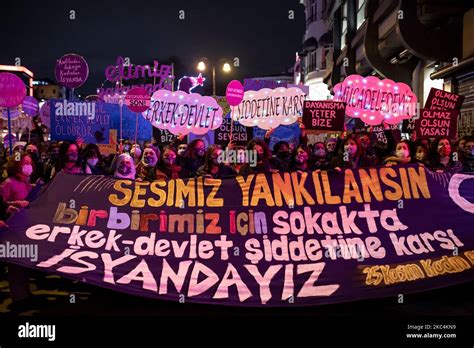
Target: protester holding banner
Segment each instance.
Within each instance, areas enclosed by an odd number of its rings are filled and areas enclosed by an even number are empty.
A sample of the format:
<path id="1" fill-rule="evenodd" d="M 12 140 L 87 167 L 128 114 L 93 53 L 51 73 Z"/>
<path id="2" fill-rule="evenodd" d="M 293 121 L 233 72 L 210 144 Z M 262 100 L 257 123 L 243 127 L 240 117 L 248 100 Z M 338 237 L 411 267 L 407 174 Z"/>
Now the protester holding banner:
<path id="1" fill-rule="evenodd" d="M 212 145 L 207 148 L 204 165 L 198 168 L 197 172 L 197 176 L 202 176 L 216 179 L 219 178 L 231 177 L 237 175 L 233 168 L 220 161 L 222 154 L 222 148 L 218 145 Z"/>
<path id="2" fill-rule="evenodd" d="M 108 173 L 105 167 L 99 148 L 96 144 L 88 144 L 83 150 L 83 159 L 84 157 L 83 166 L 83 171 L 86 172 L 90 171 L 94 175 L 107 175 Z"/>
<path id="3" fill-rule="evenodd" d="M 136 176 L 137 180 L 146 181 L 153 181 L 157 179 L 156 166 L 158 162 L 158 159 L 160 155 L 159 150 L 158 150 L 150 145 L 144 149 L 143 155 L 141 160 L 139 164 L 137 165 L 136 170 L 137 175 Z"/>
<path id="4" fill-rule="evenodd" d="M 33 162 L 31 158 L 28 154 L 22 154 L 19 160 L 17 159 L 15 154 L 9 158 L 7 165 L 8 178 L 3 183 L 1 187 L 1 191 L 4 202 L 9 205 L 12 205 L 19 208 L 23 208 L 29 205 L 29 202 L 26 200 L 33 187 L 30 183 L 30 177 L 33 172 Z"/>
<path id="5" fill-rule="evenodd" d="M 316 142 L 313 146 L 313 154 L 312 163 L 311 167 L 315 170 L 325 170 L 329 169 L 330 163 L 327 153 L 325 144 L 322 142 Z M 336 142 L 332 142 L 332 143 L 335 147 Z"/>
<path id="6" fill-rule="evenodd" d="M 274 155 L 271 158 L 271 163 L 274 168 L 281 172 L 285 172 L 289 170 L 291 160 L 290 147 L 289 143 L 285 141 L 279 141 L 274 145 L 273 150 Z"/>
<path id="7" fill-rule="evenodd" d="M 136 143 L 138 144 L 133 144 L 130 151 L 130 155 L 134 158 L 135 164 L 136 165 L 138 165 L 139 162 L 142 154 L 142 150 L 141 149 L 140 144 Z"/>
<path id="8" fill-rule="evenodd" d="M 247 145 L 247 150 L 256 151 L 257 155 L 257 161 L 256 166 L 252 166 L 248 163 L 243 164 L 240 168 L 239 173 L 241 175 L 261 173 L 265 173 L 274 172 L 278 170 L 273 169 L 270 161 L 271 153 L 266 142 L 257 138 L 250 141 Z"/>
<path id="9" fill-rule="evenodd" d="M 164 147 L 161 153 L 161 157 L 156 167 L 156 181 L 165 181 L 173 179 L 177 179 L 180 178 L 181 170 L 182 168 L 176 164 L 176 157 L 177 159 L 176 150 L 172 147 L 168 146 Z"/>
<path id="10" fill-rule="evenodd" d="M 184 155 L 180 163 L 178 161 L 178 165 L 182 166 L 182 177 L 193 177 L 196 175 L 198 168 L 204 164 L 204 158 L 206 151 L 206 147 L 204 142 L 200 139 L 194 139 L 188 146 Z"/>
<path id="11" fill-rule="evenodd" d="M 462 171 L 462 164 L 459 160 L 455 161 L 452 155 L 451 146 L 450 140 L 446 138 L 439 138 L 434 140 L 431 146 L 430 150 L 427 164 L 430 169 L 437 172 L 441 172 L 456 173 Z"/>
<path id="12" fill-rule="evenodd" d="M 385 158 L 383 162 L 384 165 L 389 166 L 403 164 L 408 164 L 413 162 L 412 160 L 412 156 L 410 150 L 410 145 L 408 141 L 404 140 L 403 140 L 399 142 L 398 142 L 396 146 L 395 153 Z"/>
<path id="13" fill-rule="evenodd" d="M 290 164 L 289 169 L 289 171 L 300 171 L 300 172 L 313 170 L 312 169 L 310 165 L 311 151 L 306 145 L 301 144 L 296 147 L 296 148 L 293 153 Z"/>
<path id="14" fill-rule="evenodd" d="M 337 170 L 341 170 L 343 168 L 350 168 L 354 169 L 373 166 L 373 162 L 371 158 L 367 157 L 356 134 L 351 134 L 347 136 L 343 142 L 343 145 L 340 149 L 339 153 L 331 162 L 331 167 Z"/>
<path id="15" fill-rule="evenodd" d="M 327 154 L 327 158 L 329 162 L 336 156 L 339 150 L 339 146 L 340 146 L 342 142 L 341 139 L 331 137 L 326 140 L 325 146 Z"/>
<path id="16" fill-rule="evenodd" d="M 41 160 L 37 146 L 33 144 L 28 144 L 26 148 L 26 152 L 31 158 L 33 162 L 34 166 L 34 170 L 30 177 L 30 183 L 34 184 L 35 183 L 36 183 L 38 179 L 43 179 L 44 169 L 44 164 Z"/>
<path id="17" fill-rule="evenodd" d="M 91 174 L 90 169 L 87 167 L 83 170 L 81 158 L 79 152 L 79 145 L 75 142 L 70 142 L 64 141 L 60 146 L 58 157 L 54 171 L 53 176 L 57 173 L 62 172 L 68 174 Z"/>
<path id="18" fill-rule="evenodd" d="M 418 142 L 418 144 L 416 147 L 414 159 L 414 162 L 422 164 L 426 164 L 427 157 L 428 157 L 429 148 L 426 144 L 422 142 Z"/>
<path id="19" fill-rule="evenodd" d="M 133 158 L 127 153 L 120 154 L 117 158 L 116 168 L 114 172 L 114 177 L 120 179 L 126 179 L 135 180 L 136 172 L 136 170 Z"/>
<path id="20" fill-rule="evenodd" d="M 60 148 L 58 144 L 54 143 L 49 146 L 47 152 L 49 155 L 48 159 L 44 164 L 44 168 L 43 179 L 46 183 L 50 180 L 51 180 L 59 155 L 59 150 Z"/>
<path id="21" fill-rule="evenodd" d="M 462 158 L 463 168 L 463 172 L 474 172 L 474 137 L 465 137 L 464 152 L 464 154 Z"/>

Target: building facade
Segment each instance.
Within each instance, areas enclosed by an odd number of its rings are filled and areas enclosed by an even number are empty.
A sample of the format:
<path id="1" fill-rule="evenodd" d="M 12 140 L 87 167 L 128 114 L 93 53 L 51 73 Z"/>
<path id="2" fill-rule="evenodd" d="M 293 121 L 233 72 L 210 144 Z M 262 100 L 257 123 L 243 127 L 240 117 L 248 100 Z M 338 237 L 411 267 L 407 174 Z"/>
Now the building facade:
<path id="1" fill-rule="evenodd" d="M 296 58 L 297 62 L 296 66 L 295 83 L 298 84 L 302 83 L 309 87 L 309 99 L 314 100 L 324 100 L 330 97 L 328 86 L 324 83 L 323 78 L 326 72 L 328 58 L 332 56 L 333 45 L 332 44 L 332 35 L 324 18 L 326 7 L 326 0 L 301 0 L 301 4 L 305 7 L 306 30 L 303 38 L 302 51 L 298 53 Z"/>
<path id="2" fill-rule="evenodd" d="M 374 75 L 410 85 L 422 107 L 432 87 L 466 96 L 458 125 L 459 136 L 472 133 L 474 100 L 473 88 L 474 84 L 474 45 L 472 40 L 474 23 L 472 1 L 407 0 L 325 0 L 324 20 L 332 33 L 333 49 L 323 79 L 330 89 L 349 75 L 354 74 L 365 76 Z"/>

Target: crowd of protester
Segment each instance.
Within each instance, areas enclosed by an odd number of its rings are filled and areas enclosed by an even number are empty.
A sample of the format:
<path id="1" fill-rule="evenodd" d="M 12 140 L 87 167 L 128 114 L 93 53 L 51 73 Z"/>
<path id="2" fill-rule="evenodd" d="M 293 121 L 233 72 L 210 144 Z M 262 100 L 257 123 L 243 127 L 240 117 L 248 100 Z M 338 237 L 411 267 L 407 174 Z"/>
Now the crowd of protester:
<path id="1" fill-rule="evenodd" d="M 272 139 L 273 130 L 268 131 L 263 139 L 258 138 L 252 139 L 245 147 L 230 143 L 226 151 L 232 150 L 238 154 L 239 161 L 229 162 L 223 161 L 223 147 L 214 144 L 206 147 L 204 140 L 196 139 L 186 144 L 180 136 L 168 146 L 160 146 L 153 141 L 148 141 L 142 144 L 132 144 L 129 140 L 122 141 L 115 155 L 104 156 L 96 144 L 86 144 L 74 142 L 49 142 L 43 141 L 32 143 L 16 142 L 12 149 L 4 148 L 0 163 L 2 174 L 0 189 L 0 228 L 8 227 L 6 221 L 9 215 L 27 207 L 35 194 L 59 173 L 91 175 L 110 175 L 116 178 L 143 181 L 166 180 L 195 177 L 222 178 L 257 173 L 291 172 L 296 171 L 303 172 L 350 169 L 380 166 L 393 166 L 411 164 L 420 164 L 433 171 L 451 173 L 462 172 L 474 172 L 474 137 L 466 136 L 454 143 L 448 138 L 426 139 L 417 139 L 413 133 L 408 139 L 396 139 L 394 131 L 385 126 L 385 141 L 380 141 L 373 137 L 373 133 L 367 131 L 343 133 L 336 137 L 328 137 L 325 141 L 309 144 L 303 125 L 298 145 L 279 140 L 270 151 L 269 145 Z M 11 265 L 9 272 L 10 284 L 20 284 L 18 288 L 11 289 L 13 300 L 17 302 L 28 297 L 28 289 L 24 288 L 25 280 L 25 271 L 20 267 Z M 250 161 L 249 153 L 255 154 L 254 161 Z M 241 158 L 247 158 L 247 162 L 242 163 Z"/>

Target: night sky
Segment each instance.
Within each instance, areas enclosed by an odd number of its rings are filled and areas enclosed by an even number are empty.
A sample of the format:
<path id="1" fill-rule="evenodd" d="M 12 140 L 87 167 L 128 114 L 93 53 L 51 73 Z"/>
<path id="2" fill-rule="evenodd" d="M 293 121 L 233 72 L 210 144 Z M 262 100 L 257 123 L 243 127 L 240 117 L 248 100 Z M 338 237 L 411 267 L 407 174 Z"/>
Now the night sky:
<path id="1" fill-rule="evenodd" d="M 218 78 L 218 94 L 224 94 L 226 83 L 231 80 L 278 73 L 293 65 L 296 51 L 300 50 L 305 29 L 304 8 L 297 0 L 275 0 L 203 1 L 193 0 L 147 1 L 143 0 L 123 1 L 14 1 L 3 2 L 0 13 L 1 37 L 0 64 L 14 64 L 16 56 L 21 59 L 21 64 L 34 72 L 36 78 L 49 78 L 54 81 L 54 66 L 56 59 L 67 53 L 77 53 L 87 60 L 90 70 L 88 81 L 76 91 L 85 94 L 93 94 L 105 79 L 104 69 L 109 65 L 115 64 L 117 56 L 130 57 L 132 65 L 152 63 L 153 59 L 164 60 L 174 56 L 178 59 L 178 73 L 196 76 L 195 66 L 202 56 L 215 61 L 225 57 L 231 61 L 236 56 L 240 59 L 240 67 L 224 78 Z M 178 19 L 180 9 L 185 11 L 185 20 Z M 70 20 L 70 10 L 74 10 L 76 19 Z M 211 75 L 206 72 L 208 86 L 210 89 Z M 294 20 L 288 18 L 290 9 L 294 11 Z M 103 87 L 112 87 L 107 84 Z"/>

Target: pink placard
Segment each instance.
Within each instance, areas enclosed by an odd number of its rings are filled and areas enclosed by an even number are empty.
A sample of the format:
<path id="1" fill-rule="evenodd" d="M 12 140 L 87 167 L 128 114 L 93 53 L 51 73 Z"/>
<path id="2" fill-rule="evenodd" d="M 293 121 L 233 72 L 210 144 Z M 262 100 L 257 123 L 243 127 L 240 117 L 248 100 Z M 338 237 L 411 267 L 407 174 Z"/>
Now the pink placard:
<path id="1" fill-rule="evenodd" d="M 145 88 L 138 87 L 132 89 L 128 91 L 125 97 L 125 103 L 129 109 L 133 112 L 140 113 L 145 112 L 150 106 L 151 100 L 150 96 Z"/>
<path id="2" fill-rule="evenodd" d="M 21 104 L 26 95 L 26 90 L 25 86 L 23 82 L 20 78 L 13 74 L 4 72 L 5 73 L 0 73 L 0 107 L 5 107 L 10 108 L 15 107 Z"/>
<path id="3" fill-rule="evenodd" d="M 235 106 L 239 104 L 243 100 L 244 96 L 244 88 L 241 82 L 237 80 L 233 80 L 227 85 L 226 92 L 226 97 L 227 101 L 230 106 Z"/>

